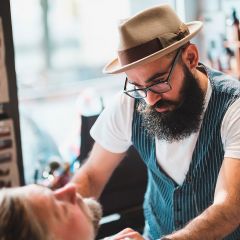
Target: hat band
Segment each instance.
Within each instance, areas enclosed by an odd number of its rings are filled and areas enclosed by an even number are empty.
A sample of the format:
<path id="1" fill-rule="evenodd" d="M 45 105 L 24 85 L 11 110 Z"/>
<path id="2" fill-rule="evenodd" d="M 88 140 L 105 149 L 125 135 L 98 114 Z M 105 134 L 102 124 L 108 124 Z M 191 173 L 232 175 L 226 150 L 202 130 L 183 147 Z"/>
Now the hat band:
<path id="1" fill-rule="evenodd" d="M 156 38 L 154 39 L 149 41 L 145 43 L 139 45 L 135 47 L 120 51 L 118 51 L 118 56 L 120 61 L 122 65 L 126 65 L 131 63 L 148 56 L 164 48 L 163 47 L 163 46 L 158 38 Z"/>
<path id="2" fill-rule="evenodd" d="M 180 29 L 178 33 L 172 33 L 172 37 L 167 40 L 166 39 L 162 39 L 156 38 L 152 40 L 148 41 L 144 43 L 128 49 L 124 50 L 118 51 L 118 55 L 120 62 L 122 66 L 129 64 L 146 57 L 161 50 L 175 42 L 179 41 L 185 37 L 190 33 L 187 27 L 182 23 L 180 27 Z"/>

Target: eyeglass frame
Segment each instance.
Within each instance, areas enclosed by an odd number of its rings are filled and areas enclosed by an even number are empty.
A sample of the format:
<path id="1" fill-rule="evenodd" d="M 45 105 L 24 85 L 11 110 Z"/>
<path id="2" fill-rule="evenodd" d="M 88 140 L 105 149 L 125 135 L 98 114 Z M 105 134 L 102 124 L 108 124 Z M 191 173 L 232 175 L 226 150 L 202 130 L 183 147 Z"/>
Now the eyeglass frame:
<path id="1" fill-rule="evenodd" d="M 172 89 L 172 87 L 170 83 L 171 77 L 172 75 L 179 58 L 180 54 L 181 53 L 183 48 L 180 48 L 176 54 L 172 62 L 172 66 L 171 66 L 167 79 L 163 81 L 160 80 L 160 81 L 149 86 L 144 88 L 140 88 L 136 90 L 126 90 L 126 88 L 128 81 L 128 77 L 126 77 L 124 86 L 124 90 L 123 92 L 127 95 L 133 98 L 138 99 L 142 99 L 147 97 L 147 92 L 150 91 L 156 94 L 160 94 L 168 92 Z M 168 85 L 169 86 L 169 90 L 161 92 L 157 92 L 151 89 L 151 87 L 155 86 L 162 83 L 164 83 Z M 138 95 L 141 97 L 135 97 L 129 94 L 131 92 L 139 91 L 139 90 L 143 91 L 145 94 L 145 96 Z"/>

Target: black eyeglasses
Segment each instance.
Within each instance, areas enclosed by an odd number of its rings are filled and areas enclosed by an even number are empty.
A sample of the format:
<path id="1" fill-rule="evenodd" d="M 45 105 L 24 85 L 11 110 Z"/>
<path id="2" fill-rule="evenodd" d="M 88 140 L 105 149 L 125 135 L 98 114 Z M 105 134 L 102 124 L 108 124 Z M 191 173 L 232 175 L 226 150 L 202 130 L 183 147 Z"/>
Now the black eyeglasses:
<path id="1" fill-rule="evenodd" d="M 170 80 L 175 67 L 181 52 L 182 52 L 182 49 L 180 48 L 177 53 L 173 60 L 173 62 L 167 78 L 166 80 L 158 80 L 160 81 L 156 82 L 158 78 L 160 78 L 159 76 L 151 81 L 155 81 L 156 83 L 153 84 L 145 88 L 140 88 L 137 86 L 129 82 L 127 76 L 126 78 L 124 86 L 124 93 L 131 97 L 139 99 L 147 97 L 147 92 L 150 91 L 154 93 L 159 94 L 165 93 L 171 90 L 172 88 L 170 84 Z"/>

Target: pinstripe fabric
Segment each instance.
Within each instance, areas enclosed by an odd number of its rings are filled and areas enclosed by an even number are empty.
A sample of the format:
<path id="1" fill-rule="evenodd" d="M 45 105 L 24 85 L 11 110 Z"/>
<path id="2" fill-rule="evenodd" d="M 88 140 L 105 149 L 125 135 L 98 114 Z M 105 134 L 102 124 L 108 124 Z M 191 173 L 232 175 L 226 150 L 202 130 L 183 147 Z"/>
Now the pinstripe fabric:
<path id="1" fill-rule="evenodd" d="M 227 109 L 240 95 L 240 84 L 238 81 L 231 79 L 222 73 L 205 68 L 208 74 L 212 87 L 212 94 L 206 111 L 204 116 L 199 135 L 193 154 L 191 163 L 184 183 L 180 186 L 177 184 L 168 176 L 164 172 L 157 163 L 155 151 L 155 139 L 150 137 L 146 132 L 142 125 L 141 115 L 135 110 L 133 117 L 133 129 L 132 138 L 133 144 L 140 154 L 148 168 L 148 187 L 145 195 L 144 208 L 145 217 L 150 229 L 149 238 L 156 239 L 164 235 L 183 227 L 192 219 L 201 213 L 213 202 L 214 192 L 218 174 L 224 157 L 224 151 L 221 139 L 220 131 L 222 120 Z M 240 240 L 240 227 L 235 232 L 223 239 L 226 240 Z M 136 110 L 137 99 L 134 106 Z"/>

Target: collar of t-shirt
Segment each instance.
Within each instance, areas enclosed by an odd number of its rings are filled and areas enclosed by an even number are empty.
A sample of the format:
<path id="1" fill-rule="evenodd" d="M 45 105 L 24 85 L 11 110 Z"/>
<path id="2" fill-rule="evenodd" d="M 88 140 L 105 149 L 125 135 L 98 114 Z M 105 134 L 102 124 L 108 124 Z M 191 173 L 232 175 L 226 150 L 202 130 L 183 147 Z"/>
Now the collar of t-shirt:
<path id="1" fill-rule="evenodd" d="M 180 141 L 169 143 L 163 140 L 155 139 L 156 145 L 156 158 L 158 163 L 164 172 L 169 176 L 177 183 L 181 186 L 184 181 L 187 173 L 191 162 L 193 152 L 198 138 L 199 132 L 193 133 L 188 137 Z M 203 115 L 207 108 L 212 92 L 212 87 L 208 78 L 208 83 L 207 90 L 205 95 L 204 108 Z"/>

